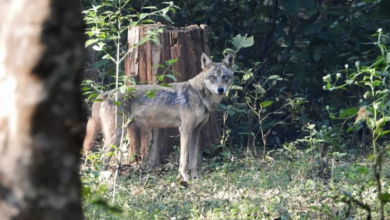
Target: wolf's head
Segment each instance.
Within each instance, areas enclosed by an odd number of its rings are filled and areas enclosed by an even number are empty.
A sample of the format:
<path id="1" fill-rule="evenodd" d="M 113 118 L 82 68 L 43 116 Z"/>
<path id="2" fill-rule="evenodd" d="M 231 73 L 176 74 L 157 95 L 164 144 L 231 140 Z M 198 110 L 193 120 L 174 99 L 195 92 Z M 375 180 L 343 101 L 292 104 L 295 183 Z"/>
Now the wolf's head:
<path id="1" fill-rule="evenodd" d="M 203 76 L 203 81 L 208 89 L 213 93 L 221 95 L 225 93 L 232 82 L 233 77 L 234 55 L 235 54 L 231 53 L 227 54 L 221 63 L 216 63 L 211 60 L 204 52 L 201 57 L 202 68 L 204 73 Z"/>

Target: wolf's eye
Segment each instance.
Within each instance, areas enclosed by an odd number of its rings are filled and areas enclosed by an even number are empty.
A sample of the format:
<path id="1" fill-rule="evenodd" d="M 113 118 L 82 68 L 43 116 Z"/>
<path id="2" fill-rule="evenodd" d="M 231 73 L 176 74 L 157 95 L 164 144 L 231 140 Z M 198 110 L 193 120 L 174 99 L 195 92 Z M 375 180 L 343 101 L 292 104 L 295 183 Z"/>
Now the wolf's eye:
<path id="1" fill-rule="evenodd" d="M 228 80 L 230 78 L 226 75 L 223 75 L 222 78 L 224 80 Z"/>
<path id="2" fill-rule="evenodd" d="M 210 76 L 210 78 L 209 76 L 210 80 L 215 80 L 217 78 L 214 76 Z"/>

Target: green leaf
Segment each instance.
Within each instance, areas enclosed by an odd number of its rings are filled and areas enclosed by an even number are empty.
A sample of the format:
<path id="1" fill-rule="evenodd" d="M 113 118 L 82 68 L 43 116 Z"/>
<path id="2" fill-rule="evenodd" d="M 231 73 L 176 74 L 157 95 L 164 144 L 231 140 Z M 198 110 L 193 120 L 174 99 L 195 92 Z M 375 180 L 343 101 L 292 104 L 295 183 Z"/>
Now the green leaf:
<path id="1" fill-rule="evenodd" d="M 91 100 L 89 99 L 94 98 L 98 96 L 98 94 L 94 94 L 96 93 L 89 95 L 90 96 L 86 99 Z"/>
<path id="2" fill-rule="evenodd" d="M 155 6 L 145 6 L 147 7 L 142 7 L 142 9 L 148 9 L 157 10 L 159 9 Z"/>
<path id="3" fill-rule="evenodd" d="M 253 84 L 252 84 L 258 93 L 262 94 L 266 92 L 265 89 L 260 85 L 255 83 Z"/>
<path id="4" fill-rule="evenodd" d="M 379 119 L 378 119 L 375 124 L 376 126 L 376 128 L 380 128 L 384 126 L 388 120 L 389 121 L 390 121 L 390 117 L 384 117 Z"/>
<path id="5" fill-rule="evenodd" d="M 109 205 L 108 202 L 102 199 L 98 199 L 92 202 L 90 203 L 94 205 L 95 205 L 101 209 L 103 210 L 107 210 L 109 212 L 119 214 L 117 213 L 121 213 L 124 211 L 122 210 L 118 207 Z"/>
<path id="6" fill-rule="evenodd" d="M 152 89 L 148 91 L 145 95 L 149 97 L 150 98 L 156 97 L 155 96 L 155 92 L 159 90 L 157 89 Z"/>
<path id="7" fill-rule="evenodd" d="M 310 206 L 310 209 L 314 210 L 318 210 L 320 209 L 316 206 Z"/>
<path id="8" fill-rule="evenodd" d="M 178 60 L 178 58 L 174 59 L 171 59 L 167 61 L 166 60 L 166 65 L 168 65 L 168 66 L 173 64 L 177 62 Z"/>
<path id="9" fill-rule="evenodd" d="M 166 20 L 172 24 L 174 24 L 174 23 L 171 19 L 171 18 L 166 15 L 163 15 L 163 16 Z"/>
<path id="10" fill-rule="evenodd" d="M 313 180 L 309 179 L 310 180 L 307 180 L 305 184 L 305 188 L 314 189 L 316 185 L 316 184 Z"/>
<path id="11" fill-rule="evenodd" d="M 162 4 L 166 4 L 172 6 L 174 5 L 172 1 L 168 1 L 170 2 L 162 2 Z"/>
<path id="12" fill-rule="evenodd" d="M 390 53 L 387 53 L 386 58 L 386 63 L 389 64 L 390 64 Z"/>
<path id="13" fill-rule="evenodd" d="M 386 193 L 379 194 L 379 198 L 382 202 L 387 203 L 390 201 L 390 194 L 386 192 Z"/>
<path id="14" fill-rule="evenodd" d="M 85 47 L 89 47 L 88 46 L 95 43 L 99 41 L 99 39 L 89 39 L 91 40 L 87 40 L 85 43 Z"/>
<path id="15" fill-rule="evenodd" d="M 352 127 L 348 127 L 347 132 L 348 133 L 349 133 L 356 130 L 354 127 L 355 126 L 350 126 Z"/>
<path id="16" fill-rule="evenodd" d="M 273 104 L 273 101 L 265 101 L 263 102 L 259 105 L 263 108 L 265 108 Z"/>
<path id="17" fill-rule="evenodd" d="M 173 81 L 177 81 L 176 77 L 172 74 L 167 74 L 166 77 L 167 77 L 173 80 Z"/>
<path id="18" fill-rule="evenodd" d="M 113 103 L 117 106 L 120 106 L 121 104 L 121 102 L 119 101 L 117 101 Z"/>
<path id="19" fill-rule="evenodd" d="M 229 89 L 234 90 L 241 90 L 244 88 L 241 86 L 233 85 L 229 87 L 231 88 Z"/>
<path id="20" fill-rule="evenodd" d="M 242 48 L 251 47 L 254 43 L 254 41 L 253 36 L 248 38 L 239 34 L 235 37 L 233 37 L 231 43 L 235 46 L 236 50 L 237 51 Z"/>
<path id="21" fill-rule="evenodd" d="M 270 80 L 278 80 L 282 78 L 278 75 L 273 75 L 268 78 Z"/>
<path id="22" fill-rule="evenodd" d="M 357 108 L 355 107 L 351 107 L 353 108 L 344 109 L 346 110 L 340 111 L 339 119 L 340 118 L 344 118 L 357 114 Z"/>
<path id="23" fill-rule="evenodd" d="M 82 184 L 82 195 L 84 198 L 88 197 L 91 193 L 91 188 L 85 184 Z"/>
<path id="24" fill-rule="evenodd" d="M 331 155 L 336 158 L 340 158 L 346 155 L 346 153 L 343 153 L 335 152 Z"/>
<path id="25" fill-rule="evenodd" d="M 378 136 L 381 137 L 390 133 L 390 130 L 385 130 L 387 131 L 381 131 Z"/>
<path id="26" fill-rule="evenodd" d="M 151 24 L 155 23 L 154 20 L 150 19 L 144 19 L 143 21 L 142 19 L 142 24 Z"/>
<path id="27" fill-rule="evenodd" d="M 368 168 L 364 166 L 360 166 L 358 169 L 358 172 L 361 174 L 365 174 L 363 175 L 368 174 Z"/>
<path id="28" fill-rule="evenodd" d="M 371 131 L 372 130 L 373 130 L 375 126 L 375 124 L 372 118 L 367 118 L 366 120 L 367 124 Z"/>
<path id="29" fill-rule="evenodd" d="M 136 88 L 134 87 L 127 87 L 127 93 L 129 93 L 133 91 L 136 91 Z"/>
<path id="30" fill-rule="evenodd" d="M 243 76 L 243 80 L 246 81 L 252 78 L 253 76 L 252 69 L 249 69 Z"/>
<path id="31" fill-rule="evenodd" d="M 95 45 L 91 48 L 96 51 L 101 51 L 102 49 L 103 48 L 96 45 Z"/>
<path id="32" fill-rule="evenodd" d="M 151 98 L 155 97 L 155 93 L 149 92 L 145 94 L 150 98 Z"/>
<path id="33" fill-rule="evenodd" d="M 163 87 L 168 87 L 169 88 L 173 86 L 171 84 L 163 83 L 160 85 Z"/>
<path id="34" fill-rule="evenodd" d="M 223 55 L 225 55 L 229 53 L 235 53 L 235 51 L 234 50 L 230 48 L 226 48 L 225 50 L 224 48 Z"/>
<path id="35" fill-rule="evenodd" d="M 165 77 L 164 75 L 156 75 L 157 79 L 157 81 L 163 81 Z"/>
<path id="36" fill-rule="evenodd" d="M 126 94 L 126 89 L 127 91 L 126 86 L 121 86 L 119 89 L 120 93 L 124 94 L 125 92 Z"/>
<path id="37" fill-rule="evenodd" d="M 165 16 L 169 10 L 169 8 L 166 8 L 162 9 L 163 16 Z"/>
<path id="38" fill-rule="evenodd" d="M 245 40 L 241 42 L 241 47 L 242 47 L 244 48 L 253 46 L 254 42 L 254 39 L 252 35 L 251 37 L 247 38 L 245 38 Z"/>
<path id="39" fill-rule="evenodd" d="M 141 20 L 145 18 L 150 14 L 147 13 L 141 13 L 139 16 L 139 20 Z"/>
<path id="40" fill-rule="evenodd" d="M 381 86 L 382 82 L 378 80 L 374 80 L 372 85 L 375 87 L 380 86 Z"/>
<path id="41" fill-rule="evenodd" d="M 165 66 L 164 65 L 156 64 L 157 65 L 152 65 L 151 68 L 165 68 Z"/>
<path id="42" fill-rule="evenodd" d="M 109 60 L 111 58 L 110 54 L 107 54 L 103 56 L 102 59 Z"/>

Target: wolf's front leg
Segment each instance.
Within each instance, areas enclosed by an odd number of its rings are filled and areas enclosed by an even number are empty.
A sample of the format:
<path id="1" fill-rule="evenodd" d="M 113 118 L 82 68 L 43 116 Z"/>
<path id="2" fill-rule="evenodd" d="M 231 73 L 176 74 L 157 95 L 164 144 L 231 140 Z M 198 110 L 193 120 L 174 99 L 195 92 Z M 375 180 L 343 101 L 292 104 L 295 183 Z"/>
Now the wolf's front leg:
<path id="1" fill-rule="evenodd" d="M 201 128 L 199 125 L 196 129 L 195 127 L 192 137 L 192 141 L 190 146 L 189 147 L 189 168 L 191 175 L 192 178 L 194 179 L 198 179 L 199 177 L 197 170 L 197 164 L 198 160 L 197 155 L 198 157 L 199 143 L 199 137 Z"/>
<path id="2" fill-rule="evenodd" d="M 180 135 L 180 159 L 179 172 L 179 176 L 177 177 L 180 177 L 184 180 L 182 181 L 189 181 L 189 176 L 187 172 L 188 168 L 188 148 L 191 144 L 192 140 L 192 129 L 191 129 L 183 125 L 179 127 Z"/>
<path id="3" fill-rule="evenodd" d="M 207 113 L 201 123 L 197 125 L 198 126 L 194 129 L 192 137 L 192 145 L 190 146 L 189 153 L 189 168 L 193 179 L 198 179 L 199 177 L 197 170 L 198 158 L 198 152 L 200 148 L 199 143 L 199 139 L 201 130 L 203 127 L 207 122 L 209 118 L 209 116 Z"/>

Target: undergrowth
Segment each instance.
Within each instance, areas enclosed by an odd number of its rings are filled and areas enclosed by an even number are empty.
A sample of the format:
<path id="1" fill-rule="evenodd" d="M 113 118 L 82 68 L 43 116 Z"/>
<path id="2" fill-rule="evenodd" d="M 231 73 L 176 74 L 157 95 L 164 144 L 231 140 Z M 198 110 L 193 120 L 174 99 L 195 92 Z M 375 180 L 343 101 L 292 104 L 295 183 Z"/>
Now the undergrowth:
<path id="1" fill-rule="evenodd" d="M 348 155 L 341 159 L 330 159 L 331 176 L 327 180 L 315 176 L 315 164 L 306 157 L 298 157 L 293 161 L 287 164 L 286 151 L 277 151 L 265 160 L 256 158 L 247 158 L 239 159 L 238 155 L 228 158 L 204 160 L 201 169 L 202 178 L 191 182 L 187 185 L 176 181 L 178 161 L 171 161 L 162 167 L 149 171 L 142 171 L 134 167 L 123 172 L 117 181 L 116 204 L 108 204 L 112 195 L 112 177 L 100 182 L 96 173 L 88 169 L 82 170 L 84 187 L 84 210 L 87 219 L 257 219 L 366 219 L 367 212 L 350 199 L 355 198 L 361 202 L 370 206 L 373 219 L 378 219 L 379 205 L 372 170 L 366 167 L 371 162 L 355 155 Z M 387 192 L 389 188 L 387 184 L 390 177 L 390 171 L 388 163 L 383 161 L 382 191 Z M 390 214 L 390 209 L 385 206 L 385 215 Z"/>

